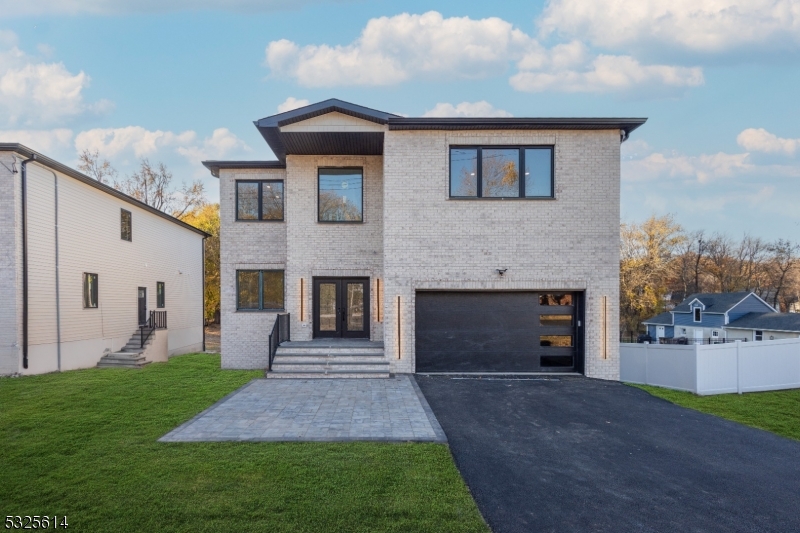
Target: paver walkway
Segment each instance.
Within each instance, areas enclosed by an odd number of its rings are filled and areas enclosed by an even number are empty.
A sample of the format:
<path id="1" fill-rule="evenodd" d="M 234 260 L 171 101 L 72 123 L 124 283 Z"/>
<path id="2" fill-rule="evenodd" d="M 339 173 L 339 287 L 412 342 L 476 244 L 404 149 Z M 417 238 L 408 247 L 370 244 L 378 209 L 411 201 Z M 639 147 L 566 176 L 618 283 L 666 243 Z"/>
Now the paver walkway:
<path id="1" fill-rule="evenodd" d="M 206 441 L 413 441 L 446 442 L 445 435 L 413 378 L 406 374 L 387 379 L 259 379 L 252 381 L 160 439 L 161 442 Z"/>

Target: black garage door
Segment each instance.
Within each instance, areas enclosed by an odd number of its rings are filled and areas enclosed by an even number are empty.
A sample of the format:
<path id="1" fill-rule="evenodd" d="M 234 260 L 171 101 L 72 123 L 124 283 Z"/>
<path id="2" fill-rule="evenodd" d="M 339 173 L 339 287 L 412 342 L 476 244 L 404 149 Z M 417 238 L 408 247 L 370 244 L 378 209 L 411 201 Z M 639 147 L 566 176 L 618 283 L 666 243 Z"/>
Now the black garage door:
<path id="1" fill-rule="evenodd" d="M 416 372 L 548 372 L 581 371 L 580 350 L 581 293 L 545 292 L 481 292 L 421 291 L 416 294 L 415 332 Z"/>

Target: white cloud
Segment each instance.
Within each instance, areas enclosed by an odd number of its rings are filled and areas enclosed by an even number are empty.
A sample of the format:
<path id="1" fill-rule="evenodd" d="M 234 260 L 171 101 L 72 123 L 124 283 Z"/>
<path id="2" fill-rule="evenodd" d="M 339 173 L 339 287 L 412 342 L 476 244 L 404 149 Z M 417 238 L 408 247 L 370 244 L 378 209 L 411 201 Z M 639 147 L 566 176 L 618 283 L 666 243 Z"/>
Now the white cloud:
<path id="1" fill-rule="evenodd" d="M 52 130 L 0 130 L 0 142 L 15 142 L 20 143 L 38 152 L 46 154 L 68 147 L 73 137 L 73 132 L 69 129 L 54 129 Z"/>
<path id="2" fill-rule="evenodd" d="M 211 160 L 220 159 L 232 153 L 239 153 L 252 151 L 247 144 L 226 128 L 219 128 L 214 130 L 212 136 L 204 139 L 201 145 L 182 146 L 178 147 L 176 151 L 187 158 L 192 163 L 198 163 L 204 160 Z"/>
<path id="3" fill-rule="evenodd" d="M 794 155 L 795 152 L 800 149 L 800 139 L 793 139 L 781 138 L 773 134 L 762 128 L 757 129 L 753 128 L 749 128 L 742 131 L 737 137 L 737 141 L 740 146 L 746 150 L 755 152 L 774 153 L 782 153 L 788 155 Z"/>
<path id="4" fill-rule="evenodd" d="M 0 12 L 8 17 L 17 16 L 66 14 L 71 15 L 87 14 L 96 15 L 111 15 L 137 13 L 160 13 L 167 12 L 208 10 L 246 12 L 261 12 L 285 9 L 294 9 L 311 4 L 328 3 L 323 0 L 229 0 L 222 2 L 211 0 L 30 0 L 26 1 L 14 0 L 0 0 Z"/>
<path id="5" fill-rule="evenodd" d="M 652 89 L 659 87 L 675 92 L 703 84 L 703 72 L 699 67 L 642 64 L 631 56 L 594 55 L 580 40 L 559 44 L 549 49 L 507 21 L 494 17 L 477 20 L 466 17 L 444 18 L 439 12 L 431 11 L 421 15 L 405 14 L 369 20 L 358 38 L 348 45 L 299 45 L 287 39 L 273 41 L 266 47 L 265 62 L 274 75 L 293 78 L 302 86 L 313 87 L 351 85 L 383 86 L 397 84 L 413 79 L 432 79 L 445 80 L 476 79 L 505 74 L 515 63 L 519 71 L 509 81 L 516 90 L 531 92 L 552 91 L 577 92 L 629 92 L 638 88 Z"/>
<path id="6" fill-rule="evenodd" d="M 558 91 L 569 92 L 625 92 L 634 89 L 655 88 L 680 90 L 701 85 L 705 82 L 702 69 L 698 67 L 686 67 L 663 65 L 643 65 L 630 56 L 621 56 L 599 55 L 591 60 L 585 67 L 579 70 L 570 68 L 534 71 L 522 71 L 510 78 L 510 84 L 516 90 L 528 92 Z M 561 63 L 567 65 L 578 61 L 581 57 L 576 55 Z M 529 57 L 521 62 L 522 65 L 533 63 Z M 554 66 L 558 65 L 550 60 L 550 65 Z"/>
<path id="7" fill-rule="evenodd" d="M 640 159 L 635 159 L 622 162 L 622 178 L 626 181 L 643 181 L 664 178 L 680 178 L 705 183 L 715 179 L 723 178 L 752 171 L 755 167 L 750 161 L 749 153 L 733 154 L 719 152 L 715 154 L 702 154 L 695 156 L 676 154 L 652 153 Z"/>
<path id="8" fill-rule="evenodd" d="M 0 33 L 0 44 L 6 44 L 5 48 L 0 50 L 0 108 L 9 124 L 54 123 L 88 112 L 106 112 L 114 105 L 105 99 L 88 105 L 83 98 L 83 92 L 89 86 L 90 78 L 82 71 L 76 74 L 71 72 L 60 62 L 42 62 L 30 57 L 13 44 L 16 40 L 16 35 L 8 31 Z"/>
<path id="9" fill-rule="evenodd" d="M 425 112 L 422 116 L 425 117 L 511 117 L 512 114 L 504 110 L 496 108 L 487 101 L 480 101 L 476 102 L 462 102 L 456 105 L 448 103 L 437 103 L 434 108 Z"/>
<path id="10" fill-rule="evenodd" d="M 281 113 L 293 110 L 302 107 L 309 105 L 309 100 L 305 99 L 299 99 L 290 96 L 282 103 L 277 106 L 278 113 Z"/>
<path id="11" fill-rule="evenodd" d="M 125 152 L 132 151 L 133 155 L 138 158 L 150 156 L 162 148 L 169 147 L 191 146 L 196 138 L 196 134 L 193 130 L 180 133 L 159 130 L 151 131 L 139 126 L 129 126 L 121 128 L 97 128 L 81 132 L 76 136 L 75 147 L 79 152 L 86 150 L 99 152 L 101 157 L 113 158 Z"/>
<path id="12" fill-rule="evenodd" d="M 475 79 L 503 73 L 508 67 L 509 61 L 522 57 L 533 41 L 530 37 L 504 20 L 494 17 L 476 20 L 465 17 L 444 18 L 439 12 L 432 11 L 419 15 L 405 13 L 391 17 L 382 17 L 369 20 L 358 39 L 349 45 L 309 45 L 301 47 L 286 39 L 270 42 L 266 49 L 266 63 L 275 74 L 295 78 L 302 86 L 362 85 L 391 85 L 416 77 L 440 79 Z"/>
<path id="13" fill-rule="evenodd" d="M 655 47 L 665 46 L 703 53 L 718 53 L 747 47 L 750 52 L 754 47 L 769 50 L 785 49 L 796 50 L 800 44 L 800 0 L 636 0 L 550 0 L 538 22 L 543 35 L 558 34 L 564 36 L 578 37 L 598 46 L 616 49 L 634 46 Z"/>

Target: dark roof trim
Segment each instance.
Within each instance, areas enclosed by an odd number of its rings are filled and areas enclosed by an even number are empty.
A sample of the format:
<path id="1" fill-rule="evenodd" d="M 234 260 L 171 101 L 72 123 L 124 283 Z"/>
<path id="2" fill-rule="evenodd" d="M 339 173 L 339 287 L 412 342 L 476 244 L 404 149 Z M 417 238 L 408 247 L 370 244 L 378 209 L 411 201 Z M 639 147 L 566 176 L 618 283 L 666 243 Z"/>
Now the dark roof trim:
<path id="1" fill-rule="evenodd" d="M 647 118 L 451 118 L 393 117 L 388 120 L 389 130 L 505 130 L 518 129 L 541 130 L 598 130 L 619 129 L 625 132 L 626 137 L 633 131 L 646 122 Z"/>
<path id="2" fill-rule="evenodd" d="M 358 118 L 380 124 L 386 124 L 390 118 L 399 118 L 399 116 L 336 99 L 327 100 L 275 115 L 269 116 L 253 122 L 258 128 L 275 127 L 281 127 L 332 112 L 338 112 Z"/>
<path id="3" fill-rule="evenodd" d="M 263 161 L 217 161 L 211 160 L 209 161 L 203 161 L 202 164 L 211 171 L 211 174 L 215 177 L 219 177 L 219 169 L 285 169 L 286 165 L 285 162 L 275 160 Z"/>
<path id="4" fill-rule="evenodd" d="M 39 153 L 19 143 L 0 143 L 0 151 L 15 152 L 27 158 L 35 156 L 35 162 L 50 168 L 84 183 L 117 198 L 140 208 L 201 235 L 208 238 L 209 234 L 168 214 L 156 209 L 117 190 L 50 158 Z"/>

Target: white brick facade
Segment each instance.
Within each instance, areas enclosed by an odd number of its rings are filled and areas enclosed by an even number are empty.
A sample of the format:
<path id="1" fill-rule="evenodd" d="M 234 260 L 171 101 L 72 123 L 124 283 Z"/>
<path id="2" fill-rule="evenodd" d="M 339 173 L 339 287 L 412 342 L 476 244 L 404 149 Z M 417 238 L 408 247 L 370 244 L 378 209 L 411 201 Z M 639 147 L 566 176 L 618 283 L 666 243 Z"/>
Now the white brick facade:
<path id="1" fill-rule="evenodd" d="M 414 308 L 417 289 L 530 290 L 585 290 L 585 372 L 588 377 L 619 380 L 619 347 L 615 332 L 618 321 L 619 259 L 620 132 L 616 129 L 600 130 L 447 131 L 384 131 L 384 156 L 287 156 L 285 170 L 220 170 L 222 238 L 222 366 L 229 368 L 265 368 L 267 364 L 267 338 L 275 318 L 273 313 L 236 312 L 236 268 L 285 268 L 286 310 L 292 314 L 292 340 L 311 339 L 312 278 L 316 276 L 362 276 L 371 278 L 371 339 L 383 341 L 394 372 L 414 372 Z M 555 145 L 555 200 L 457 200 L 449 198 L 449 145 L 530 145 L 535 144 Z M 324 224 L 317 222 L 317 169 L 322 166 L 358 166 L 364 168 L 364 224 Z M 235 180 L 278 178 L 285 175 L 285 222 L 235 222 Z M 377 322 L 376 282 L 382 280 L 382 322 Z M 397 297 L 400 301 L 401 351 L 397 347 Z M 304 280 L 304 321 L 300 321 L 300 279 Z M 496 268 L 509 268 L 501 279 Z M 602 307 L 603 296 L 609 304 L 605 313 Z"/>

